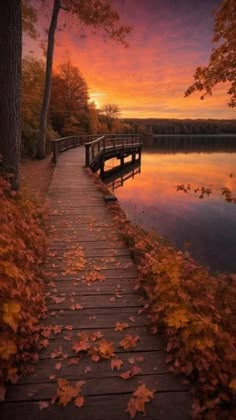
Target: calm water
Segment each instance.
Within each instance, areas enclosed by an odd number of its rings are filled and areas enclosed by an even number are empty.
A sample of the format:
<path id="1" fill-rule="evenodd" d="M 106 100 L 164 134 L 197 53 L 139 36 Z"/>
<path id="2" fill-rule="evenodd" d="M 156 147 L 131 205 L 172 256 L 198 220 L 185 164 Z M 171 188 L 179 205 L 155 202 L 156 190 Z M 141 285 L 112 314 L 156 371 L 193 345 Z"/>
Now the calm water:
<path id="1" fill-rule="evenodd" d="M 236 198 L 236 137 L 234 146 L 222 143 L 214 147 L 204 144 L 200 141 L 199 145 L 193 144 L 190 148 L 176 143 L 164 146 L 157 138 L 154 143 L 148 147 L 144 148 L 142 155 L 141 172 L 126 180 L 123 185 L 114 190 L 121 204 L 129 219 L 138 224 L 147 230 L 153 229 L 159 234 L 166 237 L 177 247 L 182 249 L 185 242 L 190 242 L 190 251 L 194 258 L 200 262 L 207 265 L 212 269 L 229 272 L 236 272 L 236 204 L 228 203 L 224 201 L 218 190 L 222 186 L 228 187 Z M 207 186 L 215 190 L 211 196 L 202 200 L 193 195 L 176 191 L 176 185 L 190 183 L 192 187 Z M 115 164 L 115 160 L 108 162 L 107 168 Z M 116 185 L 122 180 L 117 178 Z"/>

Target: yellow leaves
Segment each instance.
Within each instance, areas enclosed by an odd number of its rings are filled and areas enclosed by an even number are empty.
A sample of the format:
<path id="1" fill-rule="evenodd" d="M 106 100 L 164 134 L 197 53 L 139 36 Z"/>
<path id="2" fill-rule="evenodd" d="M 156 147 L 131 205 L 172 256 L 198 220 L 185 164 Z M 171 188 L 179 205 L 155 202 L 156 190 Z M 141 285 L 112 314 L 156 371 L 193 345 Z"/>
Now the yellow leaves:
<path id="1" fill-rule="evenodd" d="M 135 348 L 137 346 L 137 342 L 141 339 L 140 338 L 139 336 L 134 336 L 130 334 L 128 334 L 120 341 L 120 345 L 123 349 L 127 350 Z"/>
<path id="2" fill-rule="evenodd" d="M 236 391 L 236 378 L 235 378 L 232 380 L 231 381 L 229 384 L 229 388 L 233 390 L 234 391 Z"/>
<path id="3" fill-rule="evenodd" d="M 82 407 L 84 403 L 84 398 L 80 395 L 82 386 L 86 382 L 82 381 L 78 381 L 74 386 L 69 383 L 66 379 L 58 379 L 57 384 L 58 384 L 56 396 L 54 396 L 52 400 L 52 405 L 56 402 L 60 405 L 64 407 L 70 402 L 74 400 L 75 405 L 78 407 Z"/>
<path id="4" fill-rule="evenodd" d="M 21 319 L 21 315 L 20 313 L 21 309 L 21 305 L 17 303 L 12 302 L 10 303 L 4 303 L 3 306 L 3 321 L 12 328 L 13 331 L 16 332 L 18 327 L 19 320 Z"/>
<path id="5" fill-rule="evenodd" d="M 129 324 L 128 326 L 128 323 L 124 323 L 116 322 L 115 329 L 115 331 L 123 331 L 123 329 L 128 328 Z"/>
<path id="6" fill-rule="evenodd" d="M 151 401 L 154 397 L 154 392 L 147 388 L 145 384 L 141 384 L 137 389 L 132 395 L 128 403 L 128 406 L 126 411 L 130 414 L 131 418 L 135 417 L 137 412 L 141 412 L 145 414 L 145 404 Z"/>
<path id="7" fill-rule="evenodd" d="M 16 345 L 14 341 L 3 337 L 3 338 L 0 343 L 0 357 L 5 360 L 8 360 L 12 355 L 16 354 L 17 350 L 17 349 Z"/>
<path id="8" fill-rule="evenodd" d="M 189 321 L 189 319 L 186 310 L 180 308 L 172 312 L 166 316 L 167 324 L 170 327 L 180 328 L 185 326 Z"/>

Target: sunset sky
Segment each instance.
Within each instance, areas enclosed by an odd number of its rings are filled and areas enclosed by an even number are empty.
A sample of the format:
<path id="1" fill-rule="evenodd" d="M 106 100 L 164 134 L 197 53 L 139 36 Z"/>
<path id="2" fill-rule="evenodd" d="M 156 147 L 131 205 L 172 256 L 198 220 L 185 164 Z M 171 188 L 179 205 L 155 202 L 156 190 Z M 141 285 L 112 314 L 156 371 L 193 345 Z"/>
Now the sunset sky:
<path id="1" fill-rule="evenodd" d="M 56 66 L 69 58 L 74 65 L 78 66 L 89 87 L 90 98 L 101 108 L 104 104 L 113 103 L 118 104 L 122 112 L 122 117 L 155 118 L 235 118 L 235 111 L 227 106 L 226 86 L 222 85 L 215 89 L 213 97 L 200 101 L 200 94 L 196 93 L 190 97 L 184 99 L 184 91 L 192 82 L 192 76 L 197 66 L 206 64 L 212 47 L 211 40 L 212 36 L 213 18 L 212 12 L 220 2 L 219 0 L 115 0 L 114 3 L 117 7 L 121 17 L 122 24 L 127 24 L 133 26 L 133 31 L 128 39 L 130 48 L 125 48 L 115 42 L 104 42 L 101 36 L 90 34 L 86 37 L 81 37 L 80 32 L 69 24 L 65 30 L 57 32 L 54 62 Z M 40 20 L 40 32 L 45 39 L 45 30 L 48 26 L 49 12 L 47 17 L 43 16 Z M 26 40 L 24 45 L 26 51 L 34 50 L 35 54 L 40 55 L 39 49 L 32 41 Z M 65 17 L 61 13 L 60 24 L 64 23 Z"/>

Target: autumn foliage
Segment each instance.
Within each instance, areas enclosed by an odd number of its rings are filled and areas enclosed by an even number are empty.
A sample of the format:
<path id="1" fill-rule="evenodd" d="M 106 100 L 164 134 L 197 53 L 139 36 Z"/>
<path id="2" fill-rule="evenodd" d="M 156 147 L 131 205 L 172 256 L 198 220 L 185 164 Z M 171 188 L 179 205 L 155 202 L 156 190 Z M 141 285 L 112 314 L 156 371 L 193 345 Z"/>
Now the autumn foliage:
<path id="1" fill-rule="evenodd" d="M 5 381 L 16 382 L 20 374 L 32 371 L 34 362 L 38 359 L 37 350 L 39 346 L 38 319 L 43 316 L 45 311 L 41 267 L 42 259 L 45 252 L 45 239 L 42 227 L 42 213 L 34 202 L 21 194 L 11 190 L 10 185 L 0 177 L 0 252 L 1 256 L 0 263 L 0 288 L 1 292 L 0 301 L 0 399 L 4 399 L 5 390 L 4 385 Z"/>
<path id="2" fill-rule="evenodd" d="M 129 247 L 136 262 L 140 276 L 140 287 L 144 291 L 148 301 L 150 322 L 154 333 L 166 331 L 166 339 L 167 361 L 170 365 L 170 370 L 179 374 L 185 374 L 194 384 L 194 392 L 193 417 L 211 419 L 218 415 L 222 418 L 230 418 L 236 390 L 236 379 L 235 362 L 236 358 L 235 333 L 235 325 L 233 315 L 233 311 L 235 307 L 236 295 L 235 275 L 230 276 L 219 274 L 213 275 L 204 267 L 197 264 L 187 252 L 178 251 L 171 246 L 163 239 L 152 233 L 148 234 L 128 222 L 116 202 L 109 205 L 117 223 L 123 226 L 122 235 Z M 131 405 L 135 402 L 131 401 Z"/>

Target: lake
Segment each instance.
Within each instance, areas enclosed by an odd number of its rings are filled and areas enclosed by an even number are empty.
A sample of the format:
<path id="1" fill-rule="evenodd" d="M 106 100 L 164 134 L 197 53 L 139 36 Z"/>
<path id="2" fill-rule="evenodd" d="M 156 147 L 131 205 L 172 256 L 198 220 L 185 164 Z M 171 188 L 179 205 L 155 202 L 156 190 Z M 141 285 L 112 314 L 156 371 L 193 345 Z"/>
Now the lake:
<path id="1" fill-rule="evenodd" d="M 236 195 L 236 137 L 203 137 L 159 136 L 146 142 L 142 152 L 141 168 L 136 167 L 135 171 L 129 171 L 132 176 L 124 181 L 119 180 L 109 183 L 110 189 L 117 187 L 113 190 L 128 218 L 146 230 L 154 230 L 159 234 L 168 238 L 173 245 L 180 249 L 185 249 L 185 244 L 189 244 L 189 251 L 195 260 L 210 267 L 214 271 L 220 271 L 236 273 L 236 203 L 225 202 L 220 192 L 221 187 L 228 187 L 231 191 L 234 199 Z M 191 189 L 190 193 L 175 190 L 178 184 L 190 184 L 192 189 L 203 186 L 212 188 L 212 195 L 200 200 Z M 106 162 L 106 170 L 116 165 L 117 159 Z"/>

